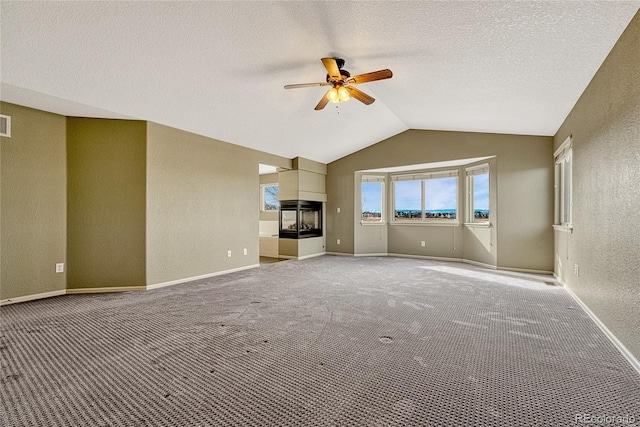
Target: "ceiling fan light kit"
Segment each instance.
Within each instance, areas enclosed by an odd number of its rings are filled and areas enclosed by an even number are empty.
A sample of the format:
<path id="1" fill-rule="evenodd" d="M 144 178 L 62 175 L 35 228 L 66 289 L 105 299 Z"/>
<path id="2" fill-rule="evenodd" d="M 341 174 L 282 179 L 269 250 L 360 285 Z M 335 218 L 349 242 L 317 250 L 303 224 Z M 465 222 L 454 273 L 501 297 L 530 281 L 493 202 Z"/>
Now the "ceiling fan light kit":
<path id="1" fill-rule="evenodd" d="M 287 89 L 307 87 L 332 86 L 322 98 L 315 108 L 315 110 L 321 110 L 326 106 L 328 102 L 336 103 L 345 102 L 353 97 L 366 105 L 373 103 L 375 99 L 356 88 L 353 85 L 391 78 L 393 75 L 390 69 L 386 69 L 354 76 L 352 77 L 350 73 L 342 68 L 345 63 L 344 59 L 338 58 L 322 58 L 322 61 L 327 71 L 326 82 L 285 85 L 284 88 Z"/>

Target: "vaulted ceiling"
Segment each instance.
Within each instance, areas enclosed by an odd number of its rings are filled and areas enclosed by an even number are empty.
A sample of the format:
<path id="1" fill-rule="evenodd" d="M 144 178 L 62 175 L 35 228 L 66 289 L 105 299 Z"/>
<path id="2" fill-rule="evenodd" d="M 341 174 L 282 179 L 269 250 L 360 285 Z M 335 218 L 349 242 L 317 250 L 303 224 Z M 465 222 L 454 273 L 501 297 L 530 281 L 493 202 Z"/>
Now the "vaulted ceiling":
<path id="1" fill-rule="evenodd" d="M 489 2 L 9 2 L 1 3 L 1 100 L 72 116 L 127 118 L 147 120 L 289 158 L 300 156 L 327 163 L 410 128 L 543 135 L 553 136 L 639 7 L 639 1 Z M 336 56 L 346 59 L 345 68 L 354 75 L 390 67 L 394 78 L 357 86 L 377 100 L 367 107 L 354 99 L 314 112 L 314 107 L 326 91 L 325 87 L 284 90 L 283 85 L 324 81 L 326 72 L 319 58 Z"/>

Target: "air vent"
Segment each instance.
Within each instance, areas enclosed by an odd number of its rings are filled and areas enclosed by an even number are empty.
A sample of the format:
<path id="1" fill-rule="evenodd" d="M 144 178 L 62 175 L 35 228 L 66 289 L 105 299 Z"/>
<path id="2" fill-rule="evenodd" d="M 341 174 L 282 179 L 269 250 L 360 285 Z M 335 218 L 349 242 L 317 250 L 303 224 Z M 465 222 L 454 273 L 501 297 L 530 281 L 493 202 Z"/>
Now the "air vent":
<path id="1" fill-rule="evenodd" d="M 1 115 L 0 113 L 0 136 L 5 137 L 11 137 L 11 117 L 6 115 Z"/>

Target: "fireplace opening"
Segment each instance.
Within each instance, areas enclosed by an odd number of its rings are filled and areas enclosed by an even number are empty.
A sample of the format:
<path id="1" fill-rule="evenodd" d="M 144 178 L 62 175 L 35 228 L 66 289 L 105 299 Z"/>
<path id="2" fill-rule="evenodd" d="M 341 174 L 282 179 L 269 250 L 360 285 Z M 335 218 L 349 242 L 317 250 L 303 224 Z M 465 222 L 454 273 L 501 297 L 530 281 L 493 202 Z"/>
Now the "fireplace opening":
<path id="1" fill-rule="evenodd" d="M 279 234 L 279 238 L 298 239 L 322 236 L 322 202 L 293 200 L 287 201 L 280 201 L 280 218 L 279 223 L 280 227 Z"/>

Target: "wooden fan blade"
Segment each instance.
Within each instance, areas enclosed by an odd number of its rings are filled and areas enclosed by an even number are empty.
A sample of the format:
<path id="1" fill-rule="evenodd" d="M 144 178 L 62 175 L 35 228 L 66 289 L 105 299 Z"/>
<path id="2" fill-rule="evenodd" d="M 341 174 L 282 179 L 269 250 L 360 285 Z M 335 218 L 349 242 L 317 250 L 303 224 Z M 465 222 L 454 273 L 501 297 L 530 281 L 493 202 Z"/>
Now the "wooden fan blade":
<path id="1" fill-rule="evenodd" d="M 349 86 L 345 86 L 345 87 L 349 92 L 352 97 L 367 105 L 368 105 L 372 104 L 375 100 L 374 98 L 354 87 Z"/>
<path id="2" fill-rule="evenodd" d="M 331 83 L 325 82 L 318 82 L 320 83 L 315 83 L 295 84 L 285 85 L 284 88 L 287 89 L 300 88 L 311 87 L 315 87 L 331 85 Z"/>
<path id="3" fill-rule="evenodd" d="M 381 70 L 354 76 L 347 79 L 345 83 L 354 84 L 358 84 L 363 83 L 385 79 L 391 78 L 393 75 L 392 71 L 388 69 L 383 69 L 385 70 Z"/>
<path id="4" fill-rule="evenodd" d="M 329 90 L 322 98 L 319 102 L 314 109 L 317 110 L 321 110 L 326 106 L 329 101 L 328 96 L 328 95 Z"/>
<path id="5" fill-rule="evenodd" d="M 324 65 L 327 70 L 330 77 L 340 81 L 341 77 L 341 74 L 335 58 L 323 58 L 321 59 Z"/>

